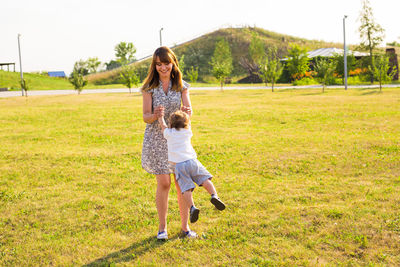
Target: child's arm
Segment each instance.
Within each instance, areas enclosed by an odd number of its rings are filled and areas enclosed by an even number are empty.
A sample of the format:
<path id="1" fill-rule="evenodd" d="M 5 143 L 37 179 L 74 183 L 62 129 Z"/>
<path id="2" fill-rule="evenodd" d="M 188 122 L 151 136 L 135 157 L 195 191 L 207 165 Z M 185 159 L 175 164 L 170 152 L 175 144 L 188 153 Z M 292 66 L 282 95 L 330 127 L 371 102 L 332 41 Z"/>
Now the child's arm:
<path id="1" fill-rule="evenodd" d="M 162 130 L 163 133 L 165 129 L 168 128 L 165 121 L 164 117 L 163 116 L 159 118 L 158 119 L 158 120 Z"/>

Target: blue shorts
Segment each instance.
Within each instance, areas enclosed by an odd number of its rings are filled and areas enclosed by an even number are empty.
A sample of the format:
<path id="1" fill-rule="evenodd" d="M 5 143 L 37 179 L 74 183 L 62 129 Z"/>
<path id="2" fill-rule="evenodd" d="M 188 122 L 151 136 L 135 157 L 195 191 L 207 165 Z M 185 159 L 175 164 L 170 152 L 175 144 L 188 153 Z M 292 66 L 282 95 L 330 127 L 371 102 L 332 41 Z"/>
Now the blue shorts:
<path id="1" fill-rule="evenodd" d="M 188 190 L 193 190 L 195 187 L 195 183 L 200 186 L 207 180 L 212 178 L 212 176 L 200 162 L 196 159 L 191 159 L 186 161 L 175 164 L 175 171 L 176 179 L 178 183 L 182 193 L 186 192 Z"/>

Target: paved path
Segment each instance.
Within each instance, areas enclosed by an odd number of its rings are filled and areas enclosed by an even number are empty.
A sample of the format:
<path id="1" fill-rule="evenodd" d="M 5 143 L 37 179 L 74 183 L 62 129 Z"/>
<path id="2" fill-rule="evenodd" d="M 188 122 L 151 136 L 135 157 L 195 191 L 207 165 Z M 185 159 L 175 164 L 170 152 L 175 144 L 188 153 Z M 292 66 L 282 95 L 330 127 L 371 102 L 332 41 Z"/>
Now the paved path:
<path id="1" fill-rule="evenodd" d="M 28 96 L 58 95 L 64 95 L 76 94 L 78 93 L 74 90 L 34 90 L 32 91 L 28 91 Z M 117 88 L 113 89 L 92 89 L 82 90 L 81 94 L 110 93 L 127 93 L 130 91 L 126 88 Z M 257 90 L 261 89 L 266 90 L 271 90 L 271 87 L 267 86 L 231 86 L 229 87 L 224 87 L 224 90 Z M 308 85 L 304 86 L 285 86 L 275 87 L 276 90 L 283 89 L 311 89 L 313 88 L 318 89 L 322 89 L 322 85 Z M 0 97 L 17 97 L 22 95 L 21 91 L 0 91 Z M 357 85 L 353 86 L 348 86 L 349 89 L 356 88 L 379 88 L 379 85 Z M 190 90 L 220 90 L 220 87 L 191 87 Z M 383 85 L 383 88 L 389 88 L 400 87 L 400 84 L 390 84 L 386 85 Z M 344 86 L 339 86 L 327 86 L 327 88 L 339 88 L 344 89 Z M 132 89 L 132 92 L 139 92 L 139 89 Z"/>

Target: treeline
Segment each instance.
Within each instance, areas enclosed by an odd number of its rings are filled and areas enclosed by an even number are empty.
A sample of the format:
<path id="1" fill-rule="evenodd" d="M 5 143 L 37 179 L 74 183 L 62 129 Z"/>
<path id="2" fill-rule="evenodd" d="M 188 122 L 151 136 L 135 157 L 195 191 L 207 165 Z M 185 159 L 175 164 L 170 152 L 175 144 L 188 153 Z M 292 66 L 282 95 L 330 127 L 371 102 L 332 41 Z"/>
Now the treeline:
<path id="1" fill-rule="evenodd" d="M 278 47 L 277 52 L 278 56 L 282 58 L 286 56 L 291 43 L 297 44 L 310 50 L 322 47 L 338 46 L 339 45 L 320 41 L 313 41 L 280 34 L 254 27 L 246 27 L 244 28 L 232 28 L 222 29 L 205 35 L 191 41 L 171 48 L 178 57 L 180 64 L 180 68 L 184 74 L 184 78 L 188 80 L 197 80 L 198 82 L 213 83 L 218 82 L 213 73 L 213 68 L 211 62 L 217 43 L 221 40 L 225 40 L 229 45 L 232 58 L 232 70 L 226 82 L 236 82 L 248 76 L 249 72 L 247 64 L 251 59 L 248 52 L 250 43 L 253 35 L 256 34 L 267 48 L 273 46 Z M 107 71 L 102 71 L 99 73 L 89 72 L 88 80 L 96 84 L 105 84 L 120 83 L 120 73 L 121 64 L 114 65 L 114 69 Z M 134 62 L 130 64 L 135 66 L 138 75 L 142 81 L 146 76 L 151 59 L 147 59 L 139 62 Z M 111 62 L 119 62 L 116 59 Z M 260 82 L 259 80 L 254 82 Z"/>

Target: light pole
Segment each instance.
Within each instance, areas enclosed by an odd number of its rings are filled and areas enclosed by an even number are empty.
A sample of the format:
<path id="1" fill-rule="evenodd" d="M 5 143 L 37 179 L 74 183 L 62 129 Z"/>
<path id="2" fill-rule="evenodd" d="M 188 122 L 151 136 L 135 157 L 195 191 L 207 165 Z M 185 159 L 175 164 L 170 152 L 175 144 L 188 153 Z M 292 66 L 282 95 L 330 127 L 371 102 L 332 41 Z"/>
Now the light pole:
<path id="1" fill-rule="evenodd" d="M 159 31 L 160 43 L 160 48 L 162 45 L 162 36 L 161 32 L 163 29 L 162 27 Z"/>
<path id="2" fill-rule="evenodd" d="M 344 80 L 345 90 L 347 90 L 347 50 L 346 43 L 345 26 L 345 21 L 347 17 L 347 15 L 344 15 L 343 20 L 343 28 L 344 44 Z"/>
<path id="3" fill-rule="evenodd" d="M 19 55 L 20 69 L 21 85 L 22 96 L 24 96 L 24 89 L 22 88 L 23 78 L 22 64 L 21 57 L 20 41 L 20 38 L 21 34 L 18 34 L 18 45 Z"/>

